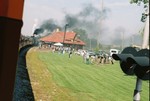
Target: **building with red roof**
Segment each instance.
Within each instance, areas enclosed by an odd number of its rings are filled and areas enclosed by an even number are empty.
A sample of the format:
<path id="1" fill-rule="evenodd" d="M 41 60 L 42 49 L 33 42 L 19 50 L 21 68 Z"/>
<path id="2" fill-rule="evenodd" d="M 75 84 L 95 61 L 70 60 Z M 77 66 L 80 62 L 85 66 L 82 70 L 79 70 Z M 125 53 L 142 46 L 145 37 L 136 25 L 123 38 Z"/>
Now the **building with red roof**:
<path id="1" fill-rule="evenodd" d="M 61 43 L 65 46 L 70 47 L 70 46 L 80 49 L 84 48 L 82 47 L 85 46 L 85 43 L 76 36 L 78 35 L 74 32 L 73 31 L 64 33 L 65 32 L 58 31 L 57 32 L 53 32 L 53 33 L 47 36 L 40 39 L 40 41 L 42 41 L 46 43 L 51 43 L 52 44 L 57 43 Z"/>

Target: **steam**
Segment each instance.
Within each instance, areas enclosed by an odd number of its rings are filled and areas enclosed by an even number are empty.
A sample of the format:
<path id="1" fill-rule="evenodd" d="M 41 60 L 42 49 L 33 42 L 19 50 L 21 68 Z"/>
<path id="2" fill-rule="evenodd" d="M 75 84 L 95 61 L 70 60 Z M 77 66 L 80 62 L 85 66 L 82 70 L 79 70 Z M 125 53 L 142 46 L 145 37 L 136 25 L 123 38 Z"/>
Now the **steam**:
<path id="1" fill-rule="evenodd" d="M 37 27 L 38 23 L 38 19 L 34 19 L 34 23 L 32 29 L 32 35 L 33 35 L 35 30 Z"/>

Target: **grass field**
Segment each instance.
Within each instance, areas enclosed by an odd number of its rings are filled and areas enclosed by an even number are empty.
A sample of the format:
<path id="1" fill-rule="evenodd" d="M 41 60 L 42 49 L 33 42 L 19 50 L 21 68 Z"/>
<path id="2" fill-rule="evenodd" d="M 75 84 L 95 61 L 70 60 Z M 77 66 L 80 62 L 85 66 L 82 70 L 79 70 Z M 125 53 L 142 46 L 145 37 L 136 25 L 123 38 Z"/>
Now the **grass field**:
<path id="1" fill-rule="evenodd" d="M 136 77 L 134 76 L 128 76 L 123 73 L 119 66 L 119 63 L 117 62 L 116 61 L 114 65 L 110 64 L 90 64 L 88 65 L 84 63 L 82 57 L 80 56 L 74 55 L 70 58 L 68 58 L 68 54 L 62 54 L 54 53 L 47 51 L 42 51 L 34 49 L 32 49 L 28 52 L 27 57 L 27 66 L 35 98 L 38 101 L 42 100 L 43 101 L 133 101 L 133 93 L 135 86 L 136 81 Z M 141 101 L 149 101 L 149 82 L 147 81 L 143 81 L 142 88 L 141 97 Z"/>

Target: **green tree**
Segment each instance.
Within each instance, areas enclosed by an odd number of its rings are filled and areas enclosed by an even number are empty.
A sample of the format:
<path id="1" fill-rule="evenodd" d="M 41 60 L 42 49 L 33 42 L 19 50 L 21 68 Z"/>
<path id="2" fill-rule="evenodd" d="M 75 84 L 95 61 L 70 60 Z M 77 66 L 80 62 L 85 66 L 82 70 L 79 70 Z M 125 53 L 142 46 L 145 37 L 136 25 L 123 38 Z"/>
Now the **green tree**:
<path id="1" fill-rule="evenodd" d="M 79 38 L 86 43 L 86 46 L 84 46 L 88 49 L 91 48 L 92 49 L 96 47 L 96 43 L 97 43 L 96 39 L 92 39 L 88 38 L 88 33 L 87 35 L 86 30 L 82 29 L 74 28 L 76 29 L 73 29 L 74 32 L 79 35 Z"/>
<path id="2" fill-rule="evenodd" d="M 139 6 L 142 2 L 144 5 L 145 12 L 142 13 L 141 21 L 144 22 L 145 22 L 148 15 L 149 15 L 149 10 L 148 12 L 149 6 L 149 0 L 130 0 L 131 5 L 133 3 L 134 3 L 138 4 Z M 143 29 L 139 32 L 143 35 L 144 31 L 144 28 L 141 28 Z M 149 41 L 150 43 L 150 39 L 149 37 Z"/>
<path id="3" fill-rule="evenodd" d="M 84 40 L 88 38 L 88 37 L 85 30 L 76 28 L 72 30 L 74 31 L 74 32 L 79 35 L 81 40 L 86 41 Z"/>
<path id="4" fill-rule="evenodd" d="M 130 0 L 130 3 L 138 3 L 138 4 L 142 2 L 145 4 L 149 3 L 149 0 Z"/>
<path id="5" fill-rule="evenodd" d="M 149 8 L 149 0 L 130 0 L 131 5 L 133 3 L 134 3 L 138 4 L 139 6 L 142 2 L 144 5 L 145 12 L 142 13 L 141 21 L 144 22 L 146 21 L 146 18 L 149 12 L 147 14 L 147 12 Z"/>

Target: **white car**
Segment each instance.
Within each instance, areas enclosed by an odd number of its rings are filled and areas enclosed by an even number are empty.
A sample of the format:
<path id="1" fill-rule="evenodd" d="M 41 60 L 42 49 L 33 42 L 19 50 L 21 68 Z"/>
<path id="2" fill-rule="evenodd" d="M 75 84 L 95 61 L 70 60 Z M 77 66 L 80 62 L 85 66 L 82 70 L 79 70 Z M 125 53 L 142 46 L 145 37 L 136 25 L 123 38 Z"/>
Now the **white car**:
<path id="1" fill-rule="evenodd" d="M 112 54 L 117 54 L 121 51 L 120 50 L 116 49 L 110 49 L 110 56 L 112 56 Z"/>

